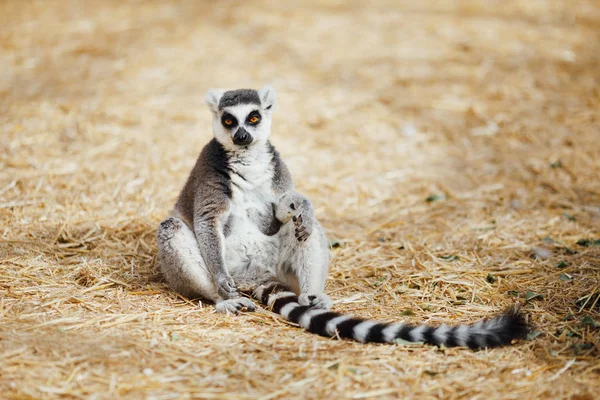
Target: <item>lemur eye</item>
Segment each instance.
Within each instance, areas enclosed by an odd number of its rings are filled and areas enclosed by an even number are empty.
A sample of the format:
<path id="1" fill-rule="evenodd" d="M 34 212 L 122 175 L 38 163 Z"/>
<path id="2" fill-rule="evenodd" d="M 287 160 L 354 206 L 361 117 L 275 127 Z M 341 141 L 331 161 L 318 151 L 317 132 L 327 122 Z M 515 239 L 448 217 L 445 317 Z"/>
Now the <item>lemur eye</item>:
<path id="1" fill-rule="evenodd" d="M 259 123 L 261 119 L 261 115 L 257 112 L 259 111 L 254 111 L 250 113 L 246 119 L 246 123 L 253 125 L 255 125 Z"/>
<path id="2" fill-rule="evenodd" d="M 228 129 L 231 129 L 238 125 L 238 122 L 236 118 L 232 115 L 228 113 L 224 113 L 221 118 L 221 122 L 224 127 Z"/>

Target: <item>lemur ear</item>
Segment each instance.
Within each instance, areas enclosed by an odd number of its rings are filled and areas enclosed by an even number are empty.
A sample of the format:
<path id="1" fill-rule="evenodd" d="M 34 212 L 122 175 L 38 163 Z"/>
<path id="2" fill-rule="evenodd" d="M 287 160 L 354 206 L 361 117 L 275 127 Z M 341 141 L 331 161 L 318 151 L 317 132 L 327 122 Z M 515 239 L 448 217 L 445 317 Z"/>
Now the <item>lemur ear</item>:
<path id="1" fill-rule="evenodd" d="M 269 85 L 264 85 L 258 92 L 263 108 L 267 110 L 270 110 L 275 103 L 276 99 L 276 93 L 274 88 Z"/>
<path id="2" fill-rule="evenodd" d="M 213 113 L 217 113 L 220 100 L 223 95 L 224 92 L 222 90 L 214 89 L 209 89 L 205 96 L 205 100 L 210 109 Z"/>

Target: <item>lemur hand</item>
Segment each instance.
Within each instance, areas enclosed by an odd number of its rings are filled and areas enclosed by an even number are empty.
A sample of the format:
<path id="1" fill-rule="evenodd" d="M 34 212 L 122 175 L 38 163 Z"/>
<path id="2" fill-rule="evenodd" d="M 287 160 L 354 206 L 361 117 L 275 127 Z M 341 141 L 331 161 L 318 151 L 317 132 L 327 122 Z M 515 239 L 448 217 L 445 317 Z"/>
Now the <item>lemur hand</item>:
<path id="1" fill-rule="evenodd" d="M 298 241 L 305 241 L 309 237 L 312 232 L 312 218 L 303 217 L 303 213 L 293 217 L 293 222 L 295 226 L 295 236 Z"/>
<path id="2" fill-rule="evenodd" d="M 216 277 L 216 281 L 218 292 L 221 297 L 225 299 L 230 299 L 239 297 L 240 295 L 233 279 L 228 274 L 224 273 Z"/>
<path id="3" fill-rule="evenodd" d="M 295 236 L 297 240 L 301 242 L 306 240 L 311 234 L 313 229 L 314 213 L 312 205 L 308 199 L 298 194 L 296 194 L 290 201 L 290 207 L 293 211 L 293 215 L 292 220 L 295 226 Z"/>
<path id="4" fill-rule="evenodd" d="M 279 203 L 276 208 L 276 216 L 282 223 L 286 223 L 291 219 L 295 227 L 295 236 L 298 241 L 305 241 L 310 235 L 312 233 L 314 221 L 314 210 L 309 200 L 305 197 L 296 192 L 289 192 L 281 198 Z"/>

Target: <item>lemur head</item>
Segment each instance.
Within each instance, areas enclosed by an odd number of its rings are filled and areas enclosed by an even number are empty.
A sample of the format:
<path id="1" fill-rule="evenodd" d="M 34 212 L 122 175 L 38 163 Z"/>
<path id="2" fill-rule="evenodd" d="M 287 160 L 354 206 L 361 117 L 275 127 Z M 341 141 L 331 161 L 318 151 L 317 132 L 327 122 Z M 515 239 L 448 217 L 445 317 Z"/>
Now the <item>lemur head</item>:
<path id="1" fill-rule="evenodd" d="M 265 86 L 259 90 L 243 89 L 224 91 L 210 89 L 206 95 L 206 101 L 213 114 L 213 130 L 216 140 L 226 148 L 231 149 L 239 148 L 266 141 L 270 135 L 271 125 L 271 113 L 276 97 L 275 90 L 269 86 Z"/>

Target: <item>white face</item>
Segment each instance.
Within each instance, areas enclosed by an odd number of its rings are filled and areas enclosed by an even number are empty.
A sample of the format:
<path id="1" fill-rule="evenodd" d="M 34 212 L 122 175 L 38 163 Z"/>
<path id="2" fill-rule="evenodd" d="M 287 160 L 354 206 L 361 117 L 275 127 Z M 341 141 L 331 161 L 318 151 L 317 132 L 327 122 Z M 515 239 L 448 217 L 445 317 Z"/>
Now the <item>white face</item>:
<path id="1" fill-rule="evenodd" d="M 225 92 L 214 89 L 209 90 L 206 96 L 207 103 L 213 114 L 213 130 L 216 140 L 226 148 L 232 150 L 249 147 L 266 142 L 270 134 L 272 108 L 276 99 L 276 94 L 273 88 L 269 86 L 265 86 L 256 92 L 248 89 L 241 89 L 230 92 Z M 228 93 L 229 98 L 225 103 L 233 103 L 219 110 L 219 105 L 224 93 Z M 241 99 L 237 104 L 230 102 L 237 97 Z M 250 102 L 245 102 L 243 98 L 245 96 Z"/>
<path id="2" fill-rule="evenodd" d="M 213 121 L 213 131 L 216 139 L 225 147 L 231 149 L 242 146 L 242 147 L 251 146 L 257 143 L 265 142 L 269 138 L 271 127 L 271 112 L 256 104 L 240 104 L 231 107 L 227 107 L 214 114 Z"/>

